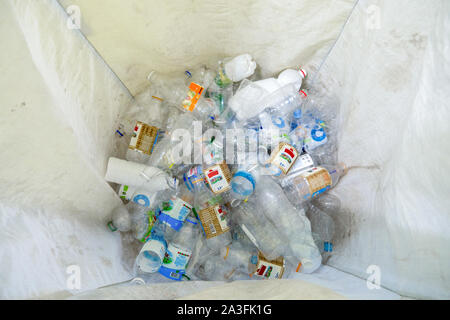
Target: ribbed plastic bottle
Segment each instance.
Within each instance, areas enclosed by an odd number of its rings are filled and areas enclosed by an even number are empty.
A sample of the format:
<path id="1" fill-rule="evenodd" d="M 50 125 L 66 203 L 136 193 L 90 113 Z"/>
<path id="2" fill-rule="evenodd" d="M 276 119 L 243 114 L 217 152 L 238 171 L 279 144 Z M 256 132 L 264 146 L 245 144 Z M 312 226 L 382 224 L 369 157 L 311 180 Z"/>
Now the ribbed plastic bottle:
<path id="1" fill-rule="evenodd" d="M 281 188 L 273 179 L 268 176 L 262 176 L 256 190 L 257 199 L 260 209 L 269 220 L 277 227 L 278 231 L 288 239 L 292 254 L 292 258 L 289 254 L 285 254 L 285 257 L 297 271 L 308 273 L 315 271 L 321 265 L 321 258 L 320 253 L 312 237 L 310 223 L 303 210 L 298 210 L 291 204 Z"/>
<path id="2" fill-rule="evenodd" d="M 341 177 L 346 174 L 348 169 L 344 163 L 340 163 L 336 165 L 324 165 L 316 167 L 313 167 L 307 170 L 301 171 L 287 178 L 287 180 L 282 183 L 286 194 L 290 202 L 297 207 L 301 207 L 306 202 L 314 198 L 332 188 L 336 185 Z"/>
<path id="3" fill-rule="evenodd" d="M 284 255 L 286 252 L 286 245 L 288 241 L 284 234 L 280 234 L 277 227 L 261 212 L 256 204 L 251 200 L 247 202 L 243 202 L 238 206 L 233 209 L 232 218 L 256 248 L 262 252 L 268 259 L 272 260 Z"/>
<path id="4" fill-rule="evenodd" d="M 189 279 L 189 277 L 185 275 L 187 265 L 194 251 L 198 235 L 199 237 L 198 222 L 193 216 L 189 216 L 182 227 L 171 242 L 168 245 L 162 265 L 159 270 L 159 273 L 169 279 L 179 281 L 183 280 L 183 277 Z"/>
<path id="5" fill-rule="evenodd" d="M 213 194 L 213 193 L 207 185 L 203 183 L 199 183 L 195 185 L 195 210 L 200 220 L 203 231 L 206 237 L 206 244 L 211 250 L 216 251 L 232 242 L 231 238 L 229 222 L 229 210 L 225 206 L 221 197 Z"/>

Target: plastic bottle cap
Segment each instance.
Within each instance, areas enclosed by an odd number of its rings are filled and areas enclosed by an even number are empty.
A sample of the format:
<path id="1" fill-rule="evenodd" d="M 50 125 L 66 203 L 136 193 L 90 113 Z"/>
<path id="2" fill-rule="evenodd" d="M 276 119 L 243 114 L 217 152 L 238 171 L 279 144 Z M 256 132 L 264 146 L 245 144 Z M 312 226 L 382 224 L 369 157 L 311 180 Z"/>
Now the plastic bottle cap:
<path id="1" fill-rule="evenodd" d="M 118 229 L 114 226 L 112 221 L 109 221 L 107 224 L 108 228 L 113 232 L 117 231 Z"/>
<path id="2" fill-rule="evenodd" d="M 301 109 L 296 109 L 293 114 L 294 118 L 298 119 L 301 118 L 302 114 Z"/>

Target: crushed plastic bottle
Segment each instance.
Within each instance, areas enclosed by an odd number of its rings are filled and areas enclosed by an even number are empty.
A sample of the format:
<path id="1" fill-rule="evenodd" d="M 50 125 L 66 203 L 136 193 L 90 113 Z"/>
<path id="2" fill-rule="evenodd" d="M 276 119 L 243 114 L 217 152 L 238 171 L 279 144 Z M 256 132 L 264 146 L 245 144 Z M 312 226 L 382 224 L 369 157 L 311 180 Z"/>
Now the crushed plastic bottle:
<path id="1" fill-rule="evenodd" d="M 214 72 L 203 66 L 191 71 L 185 71 L 185 79 L 179 78 L 177 82 L 172 84 L 169 90 L 164 92 L 164 99 L 174 106 L 185 112 L 190 112 L 198 119 L 204 121 L 212 119 L 218 114 L 215 103 L 210 99 L 203 97 L 206 91 L 213 81 L 215 76 Z M 149 82 L 157 87 L 164 83 L 164 77 L 158 73 L 153 71 L 148 77 Z"/>
<path id="2" fill-rule="evenodd" d="M 292 96 L 294 92 L 298 92 L 302 84 L 302 80 L 306 76 L 306 72 L 301 69 L 297 70 L 287 69 L 280 73 L 277 79 L 273 78 L 269 78 L 253 82 L 247 81 L 248 82 L 243 81 L 239 89 L 230 101 L 230 107 L 236 114 L 237 120 L 242 121 L 254 117 L 261 113 L 265 108 L 282 103 L 282 101 L 286 99 L 286 96 Z"/>
<path id="3" fill-rule="evenodd" d="M 297 266 L 298 271 L 306 273 L 310 273 L 316 270 L 321 264 L 320 252 L 318 250 L 312 237 L 310 223 L 303 210 L 298 210 L 292 206 L 282 189 L 273 179 L 268 176 L 262 176 L 260 182 L 257 187 L 257 195 L 260 209 L 269 220 L 277 227 L 278 231 L 284 235 L 288 239 L 293 257 L 289 257 L 290 254 L 285 254 L 285 257 L 291 261 Z"/>
<path id="4" fill-rule="evenodd" d="M 335 225 L 333 220 L 328 214 L 314 206 L 310 206 L 312 207 L 308 211 L 308 216 L 310 220 L 314 239 L 322 255 L 324 262 L 333 254 L 333 239 L 335 231 Z"/>
<path id="5" fill-rule="evenodd" d="M 233 209 L 232 218 L 255 247 L 263 253 L 268 259 L 272 260 L 284 255 L 286 252 L 285 248 L 288 240 L 284 235 L 279 233 L 276 226 L 269 220 L 266 217 L 260 210 L 259 212 L 260 207 L 250 200 L 249 202 L 243 203 Z"/>
<path id="6" fill-rule="evenodd" d="M 186 219 L 186 221 L 181 229 L 174 238 L 168 245 L 162 265 L 159 270 L 159 273 L 169 279 L 179 281 L 183 280 L 183 277 L 189 279 L 189 277 L 185 275 L 186 271 L 186 267 L 189 262 L 189 260 L 194 251 L 197 237 L 199 236 L 198 227 L 198 223 L 195 218 L 191 217 Z"/>

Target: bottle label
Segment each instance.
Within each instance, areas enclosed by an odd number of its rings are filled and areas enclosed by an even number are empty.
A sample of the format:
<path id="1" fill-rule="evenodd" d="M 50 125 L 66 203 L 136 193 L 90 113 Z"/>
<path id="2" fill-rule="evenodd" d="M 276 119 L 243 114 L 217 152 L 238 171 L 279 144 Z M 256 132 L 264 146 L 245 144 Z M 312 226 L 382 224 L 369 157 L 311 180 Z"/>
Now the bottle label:
<path id="1" fill-rule="evenodd" d="M 254 245 L 258 248 L 258 244 L 255 237 L 253 235 L 247 228 L 244 224 L 241 224 L 241 229 L 243 230 L 246 235 Z"/>
<path id="2" fill-rule="evenodd" d="M 149 207 L 155 203 L 156 197 L 156 193 L 152 194 L 151 194 L 147 192 L 143 189 L 139 189 L 135 186 L 121 185 L 121 186 L 118 193 L 121 199 L 130 200 L 140 205 L 145 207 Z"/>
<path id="3" fill-rule="evenodd" d="M 223 192 L 227 191 L 231 188 L 230 184 L 231 178 L 231 173 L 228 167 L 225 163 L 220 164 L 212 166 L 208 168 L 205 172 L 205 176 L 208 183 L 211 189 L 214 194 L 219 194 Z"/>
<path id="4" fill-rule="evenodd" d="M 265 279 L 281 279 L 284 273 L 285 265 L 284 258 L 281 257 L 275 260 L 270 261 L 263 256 L 260 251 L 258 254 L 258 259 L 256 268 L 255 275 L 262 277 Z"/>
<path id="5" fill-rule="evenodd" d="M 130 141 L 129 149 L 137 151 L 144 154 L 151 155 L 153 147 L 157 140 L 158 132 L 158 128 L 146 124 L 139 121 L 137 121 L 133 131 L 133 135 Z"/>
<path id="6" fill-rule="evenodd" d="M 188 203 L 179 198 L 172 196 L 170 200 L 163 203 L 161 212 L 158 218 L 163 222 L 168 225 L 172 228 L 177 231 L 181 228 L 186 218 L 190 212 L 193 207 Z"/>
<path id="7" fill-rule="evenodd" d="M 204 177 L 201 164 L 197 166 L 192 168 L 182 176 L 185 182 L 185 184 L 190 191 L 194 192 L 194 188 L 197 184 L 205 182 L 204 181 Z"/>
<path id="8" fill-rule="evenodd" d="M 229 231 L 230 229 L 227 222 L 227 213 L 222 205 L 214 205 L 216 206 L 206 208 L 200 211 L 198 215 L 201 222 L 202 227 L 205 233 L 207 239 L 215 237 L 220 235 Z"/>
<path id="9" fill-rule="evenodd" d="M 204 88 L 196 83 L 192 82 L 189 86 L 189 89 L 187 95 L 183 101 L 182 104 L 183 108 L 187 110 L 192 112 L 195 108 L 195 107 L 203 92 Z"/>
<path id="10" fill-rule="evenodd" d="M 166 250 L 166 246 L 164 242 L 160 240 L 156 239 L 150 239 L 145 243 L 140 252 L 137 260 L 137 264 L 140 269 L 145 272 L 152 273 L 158 271 L 163 261 Z"/>
<path id="11" fill-rule="evenodd" d="M 269 160 L 269 164 L 270 163 L 277 167 L 285 174 L 287 174 L 294 163 L 298 157 L 298 151 L 291 145 L 284 142 L 281 142 L 276 150 L 272 154 Z"/>
<path id="12" fill-rule="evenodd" d="M 304 140 L 304 145 L 306 150 L 312 150 L 326 143 L 327 142 L 327 138 L 325 130 L 324 131 L 325 124 L 324 122 L 320 120 L 316 120 L 315 124 L 311 126 L 306 126 L 306 130 L 307 130 L 306 136 Z"/>
<path id="13" fill-rule="evenodd" d="M 181 248 L 175 246 L 171 244 L 169 244 L 166 251 L 163 261 L 163 263 L 159 271 L 162 275 L 173 280 L 181 280 L 192 253 L 191 251 Z"/>
<path id="14" fill-rule="evenodd" d="M 309 194 L 304 196 L 305 199 L 313 198 L 329 189 L 331 186 L 332 181 L 329 172 L 325 168 L 319 167 L 314 167 L 310 169 L 301 173 L 300 176 L 306 180 L 309 188 Z"/>

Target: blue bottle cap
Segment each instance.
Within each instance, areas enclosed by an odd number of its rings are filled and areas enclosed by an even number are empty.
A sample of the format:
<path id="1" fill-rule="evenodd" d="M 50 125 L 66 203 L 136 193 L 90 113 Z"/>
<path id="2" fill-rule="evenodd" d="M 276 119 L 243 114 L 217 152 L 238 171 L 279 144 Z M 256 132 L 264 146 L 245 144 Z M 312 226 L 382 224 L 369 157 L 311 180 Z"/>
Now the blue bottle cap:
<path id="1" fill-rule="evenodd" d="M 301 118 L 302 114 L 302 113 L 301 109 L 296 109 L 293 114 L 294 118 L 298 119 Z"/>

